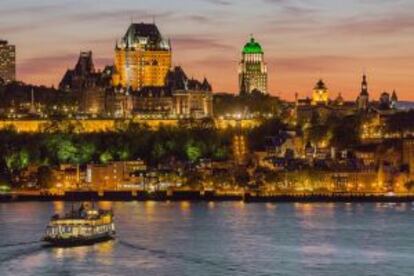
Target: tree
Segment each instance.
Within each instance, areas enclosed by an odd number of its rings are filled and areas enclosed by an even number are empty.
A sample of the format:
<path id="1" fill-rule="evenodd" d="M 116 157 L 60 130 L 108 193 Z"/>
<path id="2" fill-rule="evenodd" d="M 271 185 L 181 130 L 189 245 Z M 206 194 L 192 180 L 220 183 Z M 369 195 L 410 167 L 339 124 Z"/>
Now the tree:
<path id="1" fill-rule="evenodd" d="M 266 119 L 262 120 L 261 124 L 250 131 L 248 135 L 249 147 L 255 150 L 263 149 L 265 144 L 265 141 L 268 137 L 280 135 L 279 134 L 281 130 L 286 130 L 287 126 L 283 123 L 282 123 L 280 119 L 276 118 L 271 118 L 273 119 Z"/>
<path id="2" fill-rule="evenodd" d="M 96 148 L 94 144 L 89 142 L 85 142 L 78 145 L 78 146 L 76 162 L 78 164 L 84 164 L 89 162 L 92 160 L 96 150 Z"/>
<path id="3" fill-rule="evenodd" d="M 113 160 L 113 156 L 111 152 L 109 151 L 103 151 L 105 152 L 101 153 L 99 158 L 101 163 L 106 164 L 111 161 Z"/>
<path id="4" fill-rule="evenodd" d="M 22 150 L 13 150 L 8 154 L 4 156 L 7 167 L 12 173 L 18 171 L 19 171 L 25 168 L 29 165 L 29 153 L 24 149 L 20 149 Z"/>
<path id="5" fill-rule="evenodd" d="M 202 153 L 200 145 L 192 141 L 190 141 L 186 144 L 185 149 L 186 155 L 189 161 L 194 162 L 198 160 L 202 155 Z"/>

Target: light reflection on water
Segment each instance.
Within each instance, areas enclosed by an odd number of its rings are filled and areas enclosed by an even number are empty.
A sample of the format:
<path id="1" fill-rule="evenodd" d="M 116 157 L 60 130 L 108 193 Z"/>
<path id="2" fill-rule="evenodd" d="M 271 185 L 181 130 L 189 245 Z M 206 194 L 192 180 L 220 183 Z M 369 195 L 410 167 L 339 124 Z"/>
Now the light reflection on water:
<path id="1" fill-rule="evenodd" d="M 1 245 L 40 239 L 49 218 L 52 214 L 70 209 L 70 203 L 24 203 L 0 204 L 0 237 L 7 237 L 0 241 L 0 275 L 32 275 L 55 274 L 78 275 L 171 275 L 212 275 L 400 275 L 410 275 L 414 273 L 412 244 L 414 245 L 412 216 L 414 212 L 411 204 L 317 204 L 248 204 L 240 202 L 221 203 L 217 202 L 202 203 L 186 202 L 100 202 L 99 207 L 114 210 L 118 236 L 116 240 L 87 247 L 65 248 L 43 248 L 36 244 L 7 247 Z"/>

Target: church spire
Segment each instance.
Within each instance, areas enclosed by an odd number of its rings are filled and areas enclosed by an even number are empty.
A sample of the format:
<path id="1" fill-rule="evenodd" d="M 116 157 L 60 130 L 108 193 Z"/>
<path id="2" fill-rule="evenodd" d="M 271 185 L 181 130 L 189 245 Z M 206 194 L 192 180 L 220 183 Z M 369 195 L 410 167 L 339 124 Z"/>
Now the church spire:
<path id="1" fill-rule="evenodd" d="M 363 79 L 361 85 L 361 91 L 360 95 L 368 95 L 368 86 L 367 77 L 365 73 L 363 75 Z"/>
<path id="2" fill-rule="evenodd" d="M 365 73 L 364 73 L 362 78 L 361 87 L 361 91 L 357 99 L 357 101 L 358 109 L 366 111 L 368 109 L 369 103 L 369 99 L 368 86 L 367 77 Z"/>

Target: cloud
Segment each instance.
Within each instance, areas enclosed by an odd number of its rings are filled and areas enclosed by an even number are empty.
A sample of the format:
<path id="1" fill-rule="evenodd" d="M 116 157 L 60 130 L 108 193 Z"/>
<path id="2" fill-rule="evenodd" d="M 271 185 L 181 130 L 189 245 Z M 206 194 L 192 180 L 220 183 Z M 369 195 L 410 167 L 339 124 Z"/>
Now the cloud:
<path id="1" fill-rule="evenodd" d="M 205 2 L 216 5 L 223 6 L 228 6 L 232 4 L 232 2 L 225 0 L 203 0 L 203 2 Z"/>
<path id="2" fill-rule="evenodd" d="M 347 71 L 353 67 L 356 73 L 363 70 L 365 66 L 373 67 L 378 66 L 382 66 L 385 64 L 398 64 L 402 67 L 410 68 L 414 61 L 414 56 L 389 56 L 385 57 L 381 56 L 372 56 L 364 57 L 366 56 L 340 55 L 315 55 L 311 56 L 300 56 L 280 58 L 271 57 L 267 59 L 268 64 L 274 65 L 279 70 L 287 72 L 302 73 L 335 72 L 335 73 Z"/>
<path id="3" fill-rule="evenodd" d="M 49 73 L 47 72 L 55 71 L 56 67 L 65 67 L 69 68 L 71 64 L 75 65 L 77 58 L 76 52 L 73 54 L 66 54 L 51 56 L 35 57 L 26 59 L 17 66 L 19 73 L 24 74 L 30 74 L 34 72 L 38 74 Z"/>
<path id="4" fill-rule="evenodd" d="M 70 16 L 70 20 L 83 21 L 97 21 L 120 20 L 124 21 L 129 19 L 133 21 L 151 20 L 159 19 L 164 20 L 173 17 L 176 13 L 168 11 L 164 12 L 151 12 L 147 10 L 137 9 L 123 9 L 121 10 L 114 10 L 102 11 L 98 13 L 80 13 L 74 14 Z"/>
<path id="5" fill-rule="evenodd" d="M 343 20 L 329 29 L 330 32 L 351 35 L 383 35 L 398 34 L 405 31 L 414 31 L 414 18 L 412 14 L 404 13 L 393 13 L 380 16 L 372 17 L 365 18 L 360 16 L 351 17 Z"/>
<path id="6" fill-rule="evenodd" d="M 31 14 L 31 15 L 35 14 L 39 15 L 40 14 L 46 14 L 61 10 L 63 9 L 61 8 L 66 8 L 66 3 L 61 3 L 59 4 L 55 3 L 51 3 L 47 5 L 31 5 L 16 7 L 3 7 L 0 11 L 0 16 L 8 16 L 12 15 L 14 16 L 22 14 Z"/>
<path id="7" fill-rule="evenodd" d="M 78 59 L 79 53 L 66 53 L 66 54 L 50 56 L 35 57 L 27 59 L 18 64 L 17 68 L 19 76 L 42 75 L 47 75 L 49 74 L 55 78 L 59 78 L 54 81 L 58 81 L 64 74 L 65 70 L 74 68 Z M 102 68 L 106 65 L 112 65 L 113 59 L 109 57 L 93 57 L 94 63 L 97 68 Z"/>
<path id="8" fill-rule="evenodd" d="M 194 35 L 181 35 L 175 36 L 171 39 L 173 48 L 177 48 L 181 51 L 186 50 L 204 50 L 209 51 L 214 48 L 220 50 L 235 50 L 234 46 L 229 45 L 221 42 L 221 40 L 219 39 L 208 37 L 202 37 Z"/>

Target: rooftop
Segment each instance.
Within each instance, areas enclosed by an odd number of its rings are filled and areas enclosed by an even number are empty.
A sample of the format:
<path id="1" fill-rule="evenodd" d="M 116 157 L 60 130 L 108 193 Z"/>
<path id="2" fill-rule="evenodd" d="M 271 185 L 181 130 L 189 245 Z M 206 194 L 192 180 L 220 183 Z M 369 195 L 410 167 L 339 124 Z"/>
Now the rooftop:
<path id="1" fill-rule="evenodd" d="M 128 47 L 128 46 L 132 46 L 138 43 L 148 48 L 157 49 L 163 49 L 168 50 L 170 47 L 168 41 L 164 40 L 158 28 L 155 24 L 151 23 L 152 24 L 144 23 L 132 23 L 129 27 L 122 40 L 124 44 Z"/>
<path id="2" fill-rule="evenodd" d="M 252 36 L 249 42 L 246 43 L 242 51 L 245 54 L 253 54 L 257 53 L 262 54 L 263 52 L 263 50 L 261 46 L 258 42 L 256 42 L 253 36 Z"/>
<path id="3" fill-rule="evenodd" d="M 327 89 L 325 84 L 322 79 L 320 80 L 319 80 L 315 86 L 315 89 L 318 90 L 325 90 Z"/>

